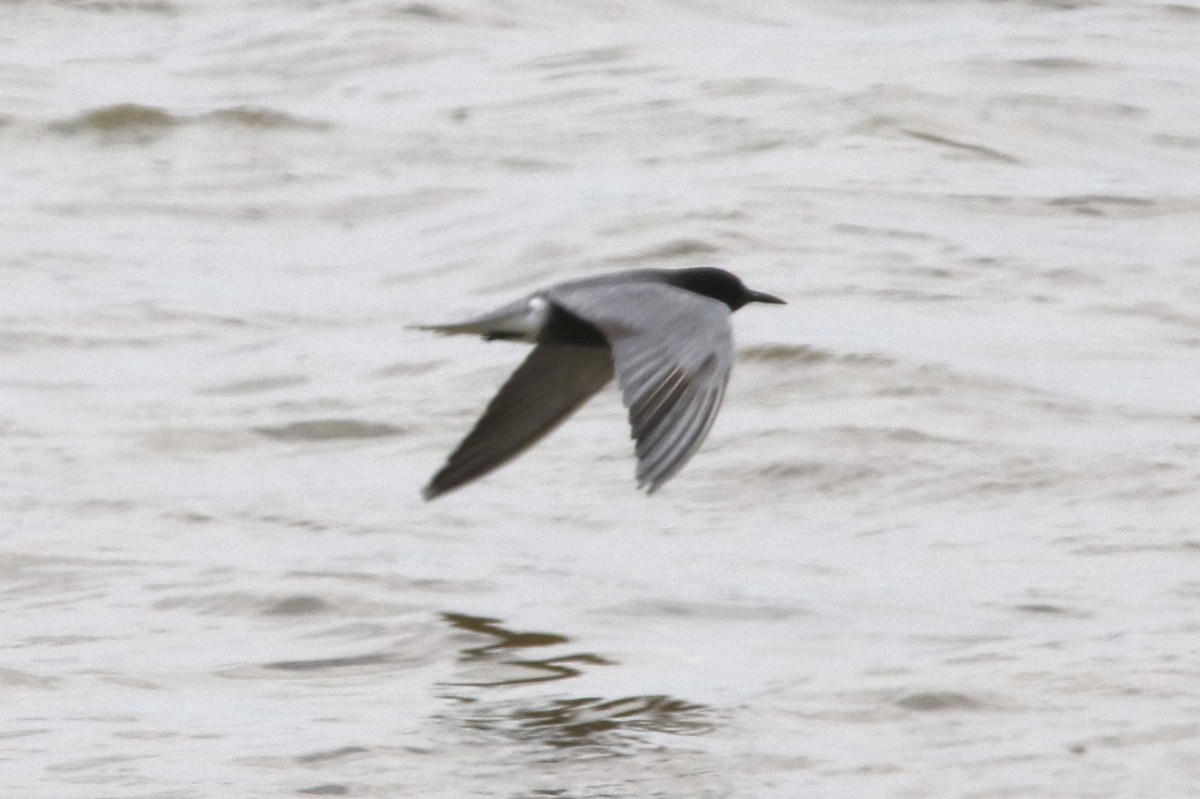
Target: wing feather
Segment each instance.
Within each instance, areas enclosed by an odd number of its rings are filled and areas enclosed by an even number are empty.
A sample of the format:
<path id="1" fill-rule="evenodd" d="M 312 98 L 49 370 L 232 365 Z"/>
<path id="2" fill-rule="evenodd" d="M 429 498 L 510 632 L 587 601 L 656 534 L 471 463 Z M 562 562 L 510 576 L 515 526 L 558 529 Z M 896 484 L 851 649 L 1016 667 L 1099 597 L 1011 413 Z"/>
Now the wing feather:
<path id="1" fill-rule="evenodd" d="M 608 348 L 539 344 L 503 385 L 474 427 L 424 489 L 425 498 L 430 499 L 459 487 L 493 470 L 515 457 L 552 430 L 608 382 L 613 377 L 613 359 Z"/>
<path id="2" fill-rule="evenodd" d="M 639 485 L 648 485 L 651 492 L 679 470 L 698 447 L 718 409 L 717 392 L 710 391 L 691 406 L 684 417 L 672 429 L 669 436 L 660 443 L 652 454 L 648 454 L 644 461 L 639 461 Z"/>
<path id="3" fill-rule="evenodd" d="M 564 287 L 549 293 L 552 300 L 599 329 L 610 342 L 615 369 L 636 444 L 638 486 L 652 493 L 681 469 L 700 447 L 710 430 L 721 403 L 734 359 L 729 307 L 713 299 L 665 284 L 642 283 Z"/>

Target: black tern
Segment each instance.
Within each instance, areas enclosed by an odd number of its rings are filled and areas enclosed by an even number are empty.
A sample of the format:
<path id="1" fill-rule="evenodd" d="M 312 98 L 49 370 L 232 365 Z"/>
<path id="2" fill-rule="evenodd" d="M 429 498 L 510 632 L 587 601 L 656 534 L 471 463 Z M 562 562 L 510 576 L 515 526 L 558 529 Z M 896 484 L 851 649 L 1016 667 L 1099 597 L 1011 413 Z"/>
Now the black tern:
<path id="1" fill-rule="evenodd" d="M 737 276 L 718 268 L 639 269 L 562 282 L 466 322 L 419 327 L 440 333 L 480 335 L 487 340 L 512 340 L 536 344 L 533 350 L 491 400 L 481 418 L 422 491 L 427 500 L 460 487 L 509 461 L 547 434 L 611 380 L 615 371 L 636 444 L 638 488 L 652 493 L 686 464 L 707 436 L 723 398 L 734 357 L 730 313 L 751 302 L 784 304 L 778 297 L 748 289 Z"/>

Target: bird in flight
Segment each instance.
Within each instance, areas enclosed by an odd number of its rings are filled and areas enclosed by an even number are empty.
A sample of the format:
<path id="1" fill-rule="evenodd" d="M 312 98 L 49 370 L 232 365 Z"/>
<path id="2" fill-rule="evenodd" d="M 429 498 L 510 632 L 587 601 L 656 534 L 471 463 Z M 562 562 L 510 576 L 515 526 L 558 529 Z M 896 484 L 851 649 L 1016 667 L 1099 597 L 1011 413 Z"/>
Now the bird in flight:
<path id="1" fill-rule="evenodd" d="M 638 488 L 652 493 L 684 466 L 706 437 L 722 401 L 734 358 L 730 313 L 751 302 L 784 304 L 778 297 L 748 289 L 739 278 L 723 269 L 703 267 L 672 270 L 644 269 L 617 272 L 555 284 L 477 318 L 458 323 L 419 327 L 440 333 L 480 335 L 487 340 L 515 340 L 536 345 L 491 401 L 480 419 L 422 491 L 427 501 L 460 487 L 508 462 L 552 430 L 616 375 L 636 444 Z"/>

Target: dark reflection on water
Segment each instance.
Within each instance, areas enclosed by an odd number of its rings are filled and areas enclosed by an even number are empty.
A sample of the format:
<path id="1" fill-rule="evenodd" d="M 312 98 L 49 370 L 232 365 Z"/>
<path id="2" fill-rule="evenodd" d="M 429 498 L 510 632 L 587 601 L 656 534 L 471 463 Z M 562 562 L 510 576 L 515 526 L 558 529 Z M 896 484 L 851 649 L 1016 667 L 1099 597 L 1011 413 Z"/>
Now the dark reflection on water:
<path id="1" fill-rule="evenodd" d="M 279 679 L 285 676 L 289 679 L 323 678 L 335 675 L 344 676 L 384 673 L 413 666 L 414 659 L 387 652 L 375 652 L 358 655 L 298 660 L 275 661 L 258 664 L 246 664 L 216 671 L 217 676 L 236 679 Z"/>
<path id="2" fill-rule="evenodd" d="M 368 654 L 366 655 L 309 660 L 289 661 L 282 661 L 265 664 L 263 668 L 275 670 L 298 672 L 305 671 L 314 671 L 333 668 L 342 668 L 354 666 L 375 665 L 388 663 L 395 659 L 383 654 Z"/>
<path id="3" fill-rule="evenodd" d="M 693 735 L 708 733 L 713 727 L 711 708 L 665 695 L 643 695 L 618 698 L 589 697 L 491 701 L 482 694 L 455 694 L 444 697 L 457 703 L 458 712 L 446 716 L 467 729 L 497 734 L 509 739 L 561 749 L 573 749 L 596 755 L 622 754 L 636 746 L 642 733 Z M 489 637 L 485 643 L 461 649 L 460 662 L 473 668 L 493 668 L 500 674 L 516 670 L 516 675 L 500 678 L 442 683 L 449 686 L 492 689 L 567 679 L 582 674 L 581 665 L 618 665 L 590 652 L 543 658 L 522 657 L 521 650 L 569 643 L 568 636 L 545 632 L 516 632 L 503 627 L 498 619 L 444 612 L 443 619 L 457 629 Z"/>
<path id="4" fill-rule="evenodd" d="M 443 619 L 457 629 L 487 636 L 492 640 L 480 645 L 462 649 L 460 658 L 461 662 L 476 665 L 492 665 L 519 669 L 517 675 L 494 679 L 461 681 L 447 684 L 461 686 L 492 687 L 542 682 L 565 679 L 577 676 L 583 671 L 579 666 L 596 665 L 613 665 L 611 661 L 592 653 L 578 653 L 542 658 L 519 657 L 510 651 L 567 643 L 570 639 L 563 635 L 541 632 L 517 632 L 501 627 L 499 619 L 444 612 Z"/>
<path id="5" fill-rule="evenodd" d="M 594 697 L 549 700 L 537 703 L 505 703 L 473 704 L 461 722 L 470 729 L 499 733 L 522 742 L 537 743 L 556 748 L 584 748 L 609 754 L 619 754 L 636 746 L 641 733 L 653 732 L 680 735 L 700 735 L 713 730 L 710 708 L 660 694 L 613 699 Z"/>

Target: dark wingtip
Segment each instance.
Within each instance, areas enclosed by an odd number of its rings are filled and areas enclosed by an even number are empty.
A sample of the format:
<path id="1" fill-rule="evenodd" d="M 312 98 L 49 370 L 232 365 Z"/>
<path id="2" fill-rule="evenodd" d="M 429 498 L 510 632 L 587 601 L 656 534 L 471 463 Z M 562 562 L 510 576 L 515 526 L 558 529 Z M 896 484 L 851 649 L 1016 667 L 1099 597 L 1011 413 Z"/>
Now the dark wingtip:
<path id="1" fill-rule="evenodd" d="M 439 479 L 442 475 L 440 474 L 434 476 L 430 481 L 421 491 L 422 496 L 425 501 L 430 501 L 455 488 L 457 484 L 447 484 Z"/>
<path id="2" fill-rule="evenodd" d="M 654 495 L 666 480 L 662 478 L 657 479 L 643 478 L 638 478 L 637 489 L 642 492 L 648 497 Z"/>

